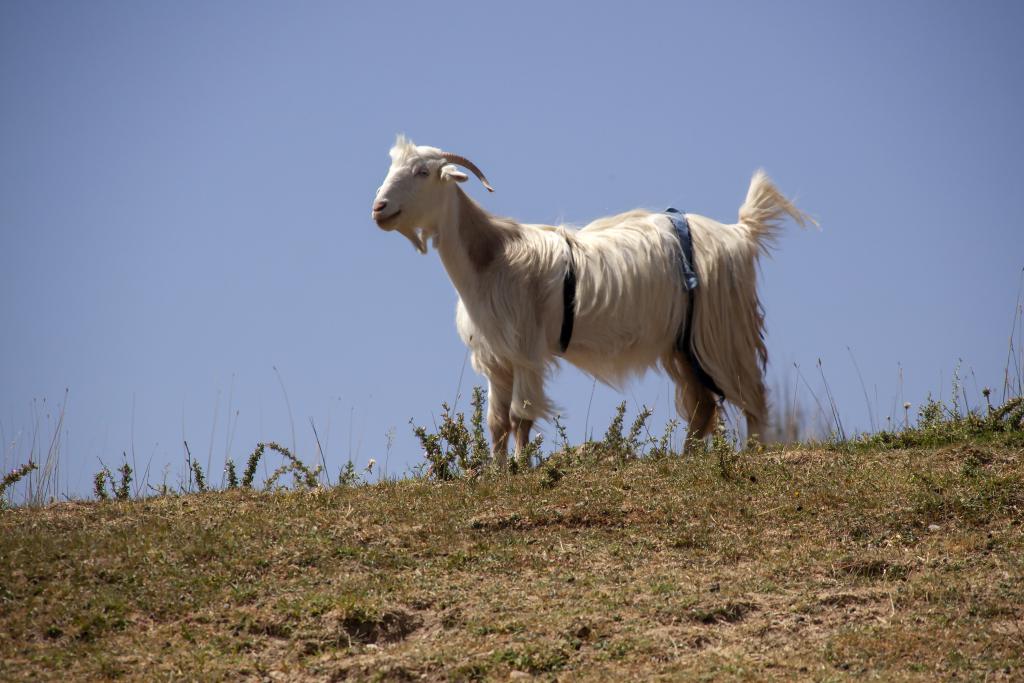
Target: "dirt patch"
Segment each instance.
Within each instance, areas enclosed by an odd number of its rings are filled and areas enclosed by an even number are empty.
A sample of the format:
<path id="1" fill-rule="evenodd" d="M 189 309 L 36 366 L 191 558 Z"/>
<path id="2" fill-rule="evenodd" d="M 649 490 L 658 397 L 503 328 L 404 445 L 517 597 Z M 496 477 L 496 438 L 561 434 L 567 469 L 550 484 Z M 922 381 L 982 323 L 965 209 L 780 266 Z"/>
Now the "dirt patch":
<path id="1" fill-rule="evenodd" d="M 610 510 L 598 510 L 592 511 L 572 509 L 568 510 L 558 509 L 548 509 L 526 517 L 518 512 L 506 513 L 494 513 L 475 517 L 468 522 L 471 529 L 485 531 L 496 531 L 508 529 L 517 530 L 527 530 L 552 527 L 573 528 L 610 528 L 624 526 L 623 512 Z"/>
<path id="2" fill-rule="evenodd" d="M 851 605 L 859 605 L 877 601 L 879 596 L 872 594 L 863 594 L 851 592 L 837 592 L 820 595 L 817 600 L 817 604 L 826 607 L 845 607 Z"/>
<path id="3" fill-rule="evenodd" d="M 339 618 L 339 626 L 353 643 L 368 644 L 391 643 L 405 639 L 422 625 L 422 620 L 415 615 L 401 610 L 391 610 L 378 615 L 371 615 L 360 613 L 350 613 Z"/>
<path id="4" fill-rule="evenodd" d="M 281 639 L 287 639 L 291 637 L 292 633 L 292 628 L 287 624 L 272 621 L 258 620 L 248 624 L 245 631 L 252 635 L 264 635 L 272 638 Z"/>
<path id="5" fill-rule="evenodd" d="M 757 609 L 753 603 L 742 601 L 729 601 L 706 607 L 698 607 L 691 610 L 688 615 L 691 621 L 707 625 L 726 623 L 736 623 L 741 621 L 750 613 Z"/>
<path id="6" fill-rule="evenodd" d="M 850 559 L 839 564 L 833 574 L 842 575 L 842 574 L 864 578 L 882 580 L 903 580 L 910 574 L 910 569 L 905 565 L 875 558 L 873 559 Z"/>

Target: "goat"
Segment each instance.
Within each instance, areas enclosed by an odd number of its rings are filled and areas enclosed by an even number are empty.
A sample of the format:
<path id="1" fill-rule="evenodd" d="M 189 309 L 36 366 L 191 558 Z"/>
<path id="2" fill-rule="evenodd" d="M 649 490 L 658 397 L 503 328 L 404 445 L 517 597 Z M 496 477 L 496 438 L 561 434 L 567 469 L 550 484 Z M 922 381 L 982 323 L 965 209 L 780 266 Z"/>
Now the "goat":
<path id="1" fill-rule="evenodd" d="M 560 357 L 613 387 L 660 364 L 674 382 L 676 409 L 689 422 L 685 446 L 706 437 L 714 427 L 719 408 L 712 387 L 745 413 L 749 438 L 761 436 L 767 410 L 763 373 L 768 355 L 763 341 L 764 317 L 756 288 L 756 263 L 778 236 L 781 221 L 787 214 L 801 225 L 814 221 L 778 191 L 762 170 L 755 172 L 736 224 L 726 225 L 696 214 L 687 214 L 699 287 L 688 297 L 680 264 L 682 243 L 667 214 L 638 209 L 599 219 L 578 230 L 562 226 L 527 224 L 489 214 L 457 185 L 469 179 L 460 166 L 474 173 L 489 191 L 493 190 L 483 173 L 468 159 L 433 147 L 417 146 L 400 134 L 390 152 L 391 166 L 373 202 L 371 217 L 382 230 L 400 232 L 423 254 L 432 243 L 459 295 L 456 314 L 457 331 L 472 353 L 472 366 L 489 380 L 488 425 L 492 440 L 492 456 L 500 468 L 506 466 L 509 434 L 515 434 L 515 456 L 527 445 L 534 420 L 550 418 L 556 409 L 544 391 L 545 379 Z M 571 263 L 574 267 L 576 295 L 571 308 L 564 301 L 564 287 Z M 563 318 L 573 314 L 571 345 L 562 350 Z M 680 348 L 680 330 L 690 319 L 692 350 Z"/>

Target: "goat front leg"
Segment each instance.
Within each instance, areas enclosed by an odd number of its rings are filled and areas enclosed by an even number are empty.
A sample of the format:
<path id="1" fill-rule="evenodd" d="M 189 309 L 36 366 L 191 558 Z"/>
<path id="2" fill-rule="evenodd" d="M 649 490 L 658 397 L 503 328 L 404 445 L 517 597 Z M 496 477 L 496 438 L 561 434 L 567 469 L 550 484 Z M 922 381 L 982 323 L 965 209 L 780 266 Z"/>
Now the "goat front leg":
<path id="1" fill-rule="evenodd" d="M 533 463 L 522 463 L 523 455 L 530 441 L 529 435 L 535 420 L 524 418 L 520 418 L 512 416 L 511 420 L 515 438 L 515 452 L 514 457 L 517 462 L 528 467 Z"/>
<path id="2" fill-rule="evenodd" d="M 529 435 L 535 421 L 549 412 L 550 404 L 544 392 L 544 372 L 529 368 L 515 367 L 514 372 L 512 401 L 510 416 L 515 438 L 515 460 L 529 467 L 530 463 L 522 463 L 522 459 L 530 442 Z"/>
<path id="3" fill-rule="evenodd" d="M 492 450 L 492 459 L 499 469 L 503 470 L 507 469 L 507 462 L 508 440 L 513 427 L 510 414 L 513 390 L 512 372 L 503 368 L 493 367 L 487 370 L 489 382 L 488 403 L 488 425 L 491 436 Z"/>

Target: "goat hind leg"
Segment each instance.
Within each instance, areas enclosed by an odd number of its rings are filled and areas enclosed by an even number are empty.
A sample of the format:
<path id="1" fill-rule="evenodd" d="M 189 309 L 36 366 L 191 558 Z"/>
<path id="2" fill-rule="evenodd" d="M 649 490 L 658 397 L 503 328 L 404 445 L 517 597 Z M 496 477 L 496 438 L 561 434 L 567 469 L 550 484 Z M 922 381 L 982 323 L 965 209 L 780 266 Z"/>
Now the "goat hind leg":
<path id="1" fill-rule="evenodd" d="M 764 443 L 764 433 L 767 410 L 766 390 L 763 380 L 758 376 L 758 381 L 752 384 L 744 405 L 742 406 L 747 426 L 747 442 Z"/>
<path id="2" fill-rule="evenodd" d="M 684 452 L 688 452 L 698 441 L 702 441 L 710 435 L 716 423 L 717 415 L 717 404 L 712 393 L 701 387 L 692 392 L 697 395 L 693 400 L 692 407 L 688 410 L 689 420 Z"/>
<path id="3" fill-rule="evenodd" d="M 676 408 L 678 413 L 688 421 L 688 428 L 684 448 L 684 454 L 710 434 L 714 427 L 717 415 L 717 403 L 713 394 L 699 382 L 688 361 L 676 351 L 665 360 L 665 366 L 676 387 Z"/>

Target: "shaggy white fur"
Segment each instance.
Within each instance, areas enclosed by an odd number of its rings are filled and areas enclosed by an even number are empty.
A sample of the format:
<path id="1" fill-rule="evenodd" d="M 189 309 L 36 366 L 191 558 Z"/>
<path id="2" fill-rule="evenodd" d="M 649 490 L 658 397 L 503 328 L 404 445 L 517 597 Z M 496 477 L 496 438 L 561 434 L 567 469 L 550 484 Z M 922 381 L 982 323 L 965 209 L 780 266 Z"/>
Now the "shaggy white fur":
<path id="1" fill-rule="evenodd" d="M 714 426 L 718 407 L 714 395 L 698 382 L 689 363 L 675 347 L 690 299 L 681 280 L 679 242 L 670 220 L 663 214 L 639 209 L 597 220 L 578 230 L 562 226 L 526 224 L 488 214 L 455 184 L 469 179 L 456 165 L 465 166 L 487 181 L 472 162 L 432 147 L 416 146 L 400 135 L 391 151 L 392 165 L 375 199 L 372 217 L 382 229 L 400 231 L 424 254 L 428 241 L 434 245 L 460 297 L 456 317 L 458 332 L 471 351 L 474 368 L 489 379 L 488 420 L 497 462 L 505 465 L 508 439 L 514 431 L 517 456 L 526 444 L 535 419 L 550 418 L 555 408 L 544 389 L 545 379 L 558 360 L 563 308 L 563 282 L 572 243 L 577 273 L 577 307 L 572 341 L 563 358 L 604 382 L 619 387 L 627 378 L 661 365 L 675 382 L 677 411 L 689 421 L 687 443 L 706 436 Z M 768 250 L 787 215 L 802 225 L 814 221 L 788 201 L 760 170 L 753 177 L 736 224 L 723 224 L 697 214 L 688 214 L 699 286 L 696 290 L 692 337 L 695 355 L 729 400 L 745 412 L 750 437 L 760 436 L 766 414 L 764 321 L 756 284 L 757 257 Z"/>

